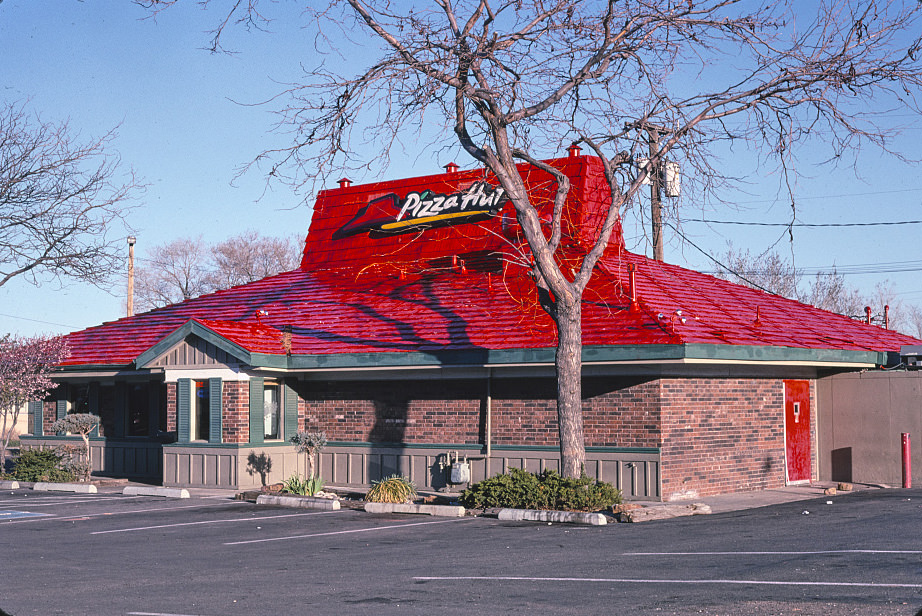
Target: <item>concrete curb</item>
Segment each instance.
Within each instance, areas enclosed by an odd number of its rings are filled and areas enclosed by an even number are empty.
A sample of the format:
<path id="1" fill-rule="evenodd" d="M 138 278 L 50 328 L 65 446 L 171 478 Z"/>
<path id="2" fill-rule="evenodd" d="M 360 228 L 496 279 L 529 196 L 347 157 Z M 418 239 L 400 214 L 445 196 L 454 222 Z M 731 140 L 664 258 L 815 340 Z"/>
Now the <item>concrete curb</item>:
<path id="1" fill-rule="evenodd" d="M 366 502 L 364 506 L 365 511 L 371 513 L 399 513 L 418 514 L 448 517 L 465 517 L 466 511 L 463 506 L 441 505 L 415 504 L 378 503 L 372 502 Z"/>
<path id="2" fill-rule="evenodd" d="M 689 504 L 665 504 L 621 511 L 616 514 L 620 522 L 634 523 L 647 521 L 667 519 L 678 517 L 707 514 L 712 514 L 711 507 L 703 503 L 691 503 Z"/>
<path id="3" fill-rule="evenodd" d="M 600 513 L 593 513 L 558 511 L 536 510 L 510 509 L 505 508 L 498 511 L 498 518 L 501 520 L 512 521 L 533 521 L 567 523 L 595 525 L 606 525 L 608 522 L 606 516 Z"/>
<path id="4" fill-rule="evenodd" d="M 289 496 L 269 495 L 259 495 L 256 500 L 256 504 L 261 505 L 273 505 L 290 507 L 311 509 L 331 511 L 340 509 L 340 504 L 338 500 L 332 499 L 312 497 Z"/>
<path id="5" fill-rule="evenodd" d="M 18 481 L 0 481 L 0 489 L 19 489 L 20 485 Z"/>
<path id="6" fill-rule="evenodd" d="M 97 494 L 97 487 L 92 484 L 59 483 L 41 482 L 36 482 L 32 489 L 36 491 L 54 491 L 80 493 Z"/>
<path id="7" fill-rule="evenodd" d="M 186 489 L 174 488 L 154 487 L 128 486 L 123 489 L 122 494 L 128 496 L 154 496 L 176 498 L 190 498 L 190 494 Z"/>

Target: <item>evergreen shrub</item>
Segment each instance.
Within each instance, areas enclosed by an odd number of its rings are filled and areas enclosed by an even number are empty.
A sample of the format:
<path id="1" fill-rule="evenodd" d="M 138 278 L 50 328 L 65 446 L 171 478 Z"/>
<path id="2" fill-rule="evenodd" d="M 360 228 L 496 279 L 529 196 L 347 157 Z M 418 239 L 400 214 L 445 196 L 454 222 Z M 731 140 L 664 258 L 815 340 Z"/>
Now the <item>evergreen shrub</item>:
<path id="1" fill-rule="evenodd" d="M 577 511 L 599 511 L 621 502 L 621 492 L 608 483 L 598 481 L 584 475 L 579 479 L 563 477 L 558 472 L 548 469 L 538 474 L 519 469 L 511 469 L 508 474 L 497 475 L 473 485 L 462 493 L 460 500 L 465 507 L 474 509 L 501 508 Z"/>
<path id="2" fill-rule="evenodd" d="M 416 489 L 414 484 L 407 478 L 399 475 L 393 475 L 382 479 L 372 482 L 372 486 L 366 494 L 365 500 L 369 502 L 388 503 L 394 503 L 401 504 L 411 502 L 416 495 Z"/>
<path id="3" fill-rule="evenodd" d="M 76 480 L 76 474 L 62 467 L 66 454 L 62 451 L 50 449 L 30 449 L 21 453 L 16 461 L 12 476 L 19 481 L 44 482 L 70 482 Z"/>

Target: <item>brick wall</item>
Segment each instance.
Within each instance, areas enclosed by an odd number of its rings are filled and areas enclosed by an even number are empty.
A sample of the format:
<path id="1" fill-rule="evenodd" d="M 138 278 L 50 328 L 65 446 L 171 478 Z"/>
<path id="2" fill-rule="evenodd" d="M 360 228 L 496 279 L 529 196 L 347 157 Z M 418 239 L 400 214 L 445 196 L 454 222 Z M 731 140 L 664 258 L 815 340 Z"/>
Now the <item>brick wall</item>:
<path id="1" fill-rule="evenodd" d="M 167 425 L 167 431 L 174 432 L 177 430 L 177 382 L 168 382 L 165 384 L 166 392 L 166 403 Z"/>
<path id="2" fill-rule="evenodd" d="M 482 379 L 410 382 L 306 382 L 299 385 L 299 412 L 301 429 L 324 430 L 330 440 L 388 443 L 395 442 L 420 443 L 471 444 L 484 443 L 486 384 Z M 660 438 L 656 380 L 587 379 L 584 385 L 584 430 L 587 446 L 659 447 Z M 491 438 L 494 445 L 529 445 L 558 446 L 556 402 L 556 384 L 553 379 L 495 379 L 490 386 L 492 399 Z"/>
<path id="3" fill-rule="evenodd" d="M 249 383 L 245 381 L 224 381 L 222 385 L 222 440 L 226 443 L 247 443 L 249 439 Z"/>
<path id="4" fill-rule="evenodd" d="M 299 383 L 299 429 L 323 430 L 329 440 L 337 441 L 475 444 L 479 442 L 482 429 L 482 400 L 485 390 L 485 384 L 471 381 L 367 382 L 312 382 Z"/>
<path id="5" fill-rule="evenodd" d="M 784 389 L 781 379 L 675 379 L 660 380 L 662 411 L 662 495 L 665 500 L 720 493 L 767 489 L 783 486 L 785 481 L 785 458 L 783 397 Z"/>
<path id="6" fill-rule="evenodd" d="M 57 403 L 53 393 L 50 398 L 46 398 L 43 402 L 43 418 L 42 416 L 43 432 L 44 435 L 50 435 L 54 434 L 51 429 L 51 425 L 57 420 Z M 58 388 L 55 392 L 60 392 L 62 388 Z"/>

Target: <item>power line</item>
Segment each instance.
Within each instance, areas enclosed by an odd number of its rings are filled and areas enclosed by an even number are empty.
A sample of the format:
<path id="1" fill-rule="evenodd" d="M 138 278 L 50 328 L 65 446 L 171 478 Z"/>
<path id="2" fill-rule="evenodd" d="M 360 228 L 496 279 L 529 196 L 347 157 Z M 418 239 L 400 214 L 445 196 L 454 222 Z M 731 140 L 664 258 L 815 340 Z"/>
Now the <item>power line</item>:
<path id="1" fill-rule="evenodd" d="M 708 219 L 687 219 L 685 222 L 747 226 L 780 227 L 806 227 L 811 228 L 834 227 L 859 227 L 911 225 L 922 224 L 922 220 L 893 221 L 875 222 L 843 223 L 804 223 L 800 222 L 780 223 L 745 221 L 727 221 Z"/>
<path id="2" fill-rule="evenodd" d="M 79 329 L 79 326 L 46 321 L 30 318 L 2 313 L 0 313 L 0 317 L 4 317 L 28 321 L 47 325 L 51 325 L 73 329 Z"/>

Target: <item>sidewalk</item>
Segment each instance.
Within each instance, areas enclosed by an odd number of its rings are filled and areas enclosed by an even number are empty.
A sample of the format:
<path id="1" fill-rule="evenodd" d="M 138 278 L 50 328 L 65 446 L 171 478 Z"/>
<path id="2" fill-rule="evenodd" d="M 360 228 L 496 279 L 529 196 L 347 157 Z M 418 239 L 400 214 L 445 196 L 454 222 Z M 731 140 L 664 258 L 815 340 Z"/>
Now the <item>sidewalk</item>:
<path id="1" fill-rule="evenodd" d="M 798 485 L 766 490 L 724 494 L 664 502 L 654 501 L 627 501 L 626 506 L 639 505 L 650 515 L 650 519 L 660 519 L 700 513 L 725 513 L 799 501 L 821 498 L 832 500 L 863 490 L 879 489 L 887 486 L 854 483 L 851 491 L 839 490 L 833 495 L 828 495 L 824 492 L 830 488 L 837 488 L 838 482 L 816 482 L 808 485 Z"/>

